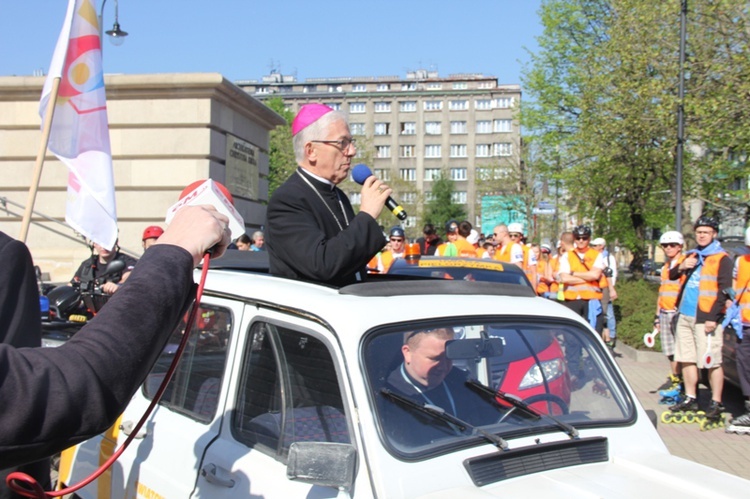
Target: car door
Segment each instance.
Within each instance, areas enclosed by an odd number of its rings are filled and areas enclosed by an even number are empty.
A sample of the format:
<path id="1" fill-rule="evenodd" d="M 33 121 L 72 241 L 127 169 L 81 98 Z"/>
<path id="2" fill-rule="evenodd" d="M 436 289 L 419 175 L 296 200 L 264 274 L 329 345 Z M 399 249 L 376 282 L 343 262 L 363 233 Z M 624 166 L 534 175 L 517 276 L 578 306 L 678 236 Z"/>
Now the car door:
<path id="1" fill-rule="evenodd" d="M 288 480 L 286 464 L 290 445 L 294 442 L 321 442 L 352 443 L 351 416 L 345 407 L 341 380 L 346 378 L 330 339 L 332 335 L 317 324 L 301 318 L 262 309 L 249 326 L 240 355 L 241 363 L 234 369 L 227 405 L 227 419 L 221 430 L 220 438 L 211 443 L 205 454 L 194 497 L 226 498 L 245 497 L 337 497 L 338 489 Z"/>
<path id="2" fill-rule="evenodd" d="M 186 348 L 165 393 L 141 432 L 118 461 L 112 477 L 112 497 L 189 497 L 194 488 L 204 450 L 219 433 L 222 425 L 225 396 L 222 388 L 232 349 L 232 338 L 239 329 L 242 318 L 243 306 L 240 302 L 205 296 L 202 302 Z M 130 433 L 129 428 L 137 423 L 151 401 L 174 357 L 174 352 L 184 332 L 184 322 L 175 332 L 143 385 L 122 415 L 122 429 L 118 437 L 118 447 Z"/>

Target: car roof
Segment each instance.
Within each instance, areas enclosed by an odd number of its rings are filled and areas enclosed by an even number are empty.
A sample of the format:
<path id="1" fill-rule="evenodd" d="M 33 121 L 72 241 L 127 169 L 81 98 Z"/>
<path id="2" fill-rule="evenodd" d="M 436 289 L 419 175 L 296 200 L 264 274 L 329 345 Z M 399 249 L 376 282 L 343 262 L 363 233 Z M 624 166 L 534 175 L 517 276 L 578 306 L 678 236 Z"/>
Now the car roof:
<path id="1" fill-rule="evenodd" d="M 423 256 L 416 261 L 408 261 L 404 259 L 396 259 L 389 269 L 388 274 L 419 276 L 425 278 L 466 280 L 492 282 L 523 287 L 534 294 L 533 287 L 523 270 L 516 265 L 491 259 L 487 259 L 463 257 Z"/>
<path id="2" fill-rule="evenodd" d="M 251 272 L 223 269 L 210 270 L 206 283 L 206 294 L 234 298 L 307 317 L 344 335 L 347 339 L 357 341 L 363 331 L 387 324 L 465 316 L 501 316 L 558 317 L 585 323 L 579 316 L 555 301 L 527 294 L 520 285 L 509 289 L 495 283 L 440 280 L 389 280 L 359 283 L 340 288 Z"/>

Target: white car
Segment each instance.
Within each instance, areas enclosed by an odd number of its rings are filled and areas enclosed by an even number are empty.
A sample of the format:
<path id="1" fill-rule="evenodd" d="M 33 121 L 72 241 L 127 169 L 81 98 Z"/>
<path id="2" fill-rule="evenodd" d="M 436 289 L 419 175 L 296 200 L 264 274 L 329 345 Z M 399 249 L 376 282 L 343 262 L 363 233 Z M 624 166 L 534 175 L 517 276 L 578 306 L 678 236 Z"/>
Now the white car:
<path id="1" fill-rule="evenodd" d="M 581 318 L 556 302 L 534 296 L 527 286 L 500 286 L 486 282 L 375 279 L 339 289 L 232 269 L 210 270 L 201 310 L 188 347 L 167 390 L 142 431 L 109 472 L 77 493 L 80 497 L 146 498 L 435 497 L 740 497 L 750 488 L 746 480 L 671 455 L 600 338 Z M 71 485 L 86 477 L 122 443 L 149 404 L 166 371 L 183 330 L 178 328 L 151 374 L 111 431 L 65 451 L 60 470 L 60 481 Z M 447 330 L 454 339 L 446 343 L 444 354 L 454 365 L 443 383 L 444 398 L 400 394 L 394 376 L 408 381 L 403 343 L 419 332 Z"/>

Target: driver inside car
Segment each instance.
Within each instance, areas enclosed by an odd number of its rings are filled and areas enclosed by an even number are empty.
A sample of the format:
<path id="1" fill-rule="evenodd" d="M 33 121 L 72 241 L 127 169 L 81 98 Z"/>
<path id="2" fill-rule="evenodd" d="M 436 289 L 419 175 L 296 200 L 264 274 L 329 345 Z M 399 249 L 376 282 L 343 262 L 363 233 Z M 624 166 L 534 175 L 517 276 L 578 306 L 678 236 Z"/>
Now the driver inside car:
<path id="1" fill-rule="evenodd" d="M 385 388 L 420 405 L 426 404 L 438 407 L 449 415 L 476 426 L 492 424 L 498 421 L 502 414 L 497 408 L 466 385 L 469 373 L 454 366 L 446 354 L 446 342 L 455 338 L 453 328 L 435 328 L 405 333 L 401 353 L 404 361 L 387 377 Z M 385 403 L 383 417 L 385 430 L 393 442 L 406 446 L 424 445 L 438 439 L 470 433 L 470 429 L 462 429 L 457 425 L 435 418 L 391 401 Z"/>

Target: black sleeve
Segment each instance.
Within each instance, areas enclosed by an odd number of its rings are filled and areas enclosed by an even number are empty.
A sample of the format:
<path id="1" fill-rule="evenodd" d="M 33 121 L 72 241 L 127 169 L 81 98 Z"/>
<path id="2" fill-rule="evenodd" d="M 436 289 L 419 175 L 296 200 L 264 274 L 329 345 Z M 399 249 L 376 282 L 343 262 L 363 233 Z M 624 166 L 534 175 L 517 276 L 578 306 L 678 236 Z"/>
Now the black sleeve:
<path id="1" fill-rule="evenodd" d="M 0 469 L 48 456 L 104 431 L 116 420 L 148 373 L 183 313 L 188 299 L 192 294 L 192 258 L 187 251 L 173 245 L 157 245 L 149 249 L 126 282 L 96 317 L 60 348 L 16 348 L 0 344 Z"/>
<path id="2" fill-rule="evenodd" d="M 385 242 L 382 231 L 376 221 L 368 214 L 361 212 L 356 215 L 343 230 L 330 237 L 326 235 L 324 217 L 331 217 L 330 224 L 335 223 L 333 216 L 317 207 L 312 207 L 303 196 L 286 195 L 279 193 L 272 198 L 267 211 L 267 241 L 271 255 L 272 273 L 291 276 L 285 268 L 290 269 L 304 279 L 335 284 L 339 281 L 347 281 L 344 277 L 364 269 L 368 261 L 384 246 Z"/>
<path id="3" fill-rule="evenodd" d="M 718 285 L 718 293 L 717 298 L 710 312 L 710 320 L 717 322 L 720 322 L 725 309 L 725 304 L 727 297 L 722 291 L 732 287 L 733 262 L 728 256 L 724 256 L 720 261 L 717 281 Z"/>
<path id="4" fill-rule="evenodd" d="M 0 262 L 5 262 L 0 268 L 0 343 L 5 343 L 17 347 L 26 347 L 41 346 L 41 322 L 39 302 L 39 295 L 31 256 L 27 247 L 21 242 L 13 239 L 0 232 Z"/>

